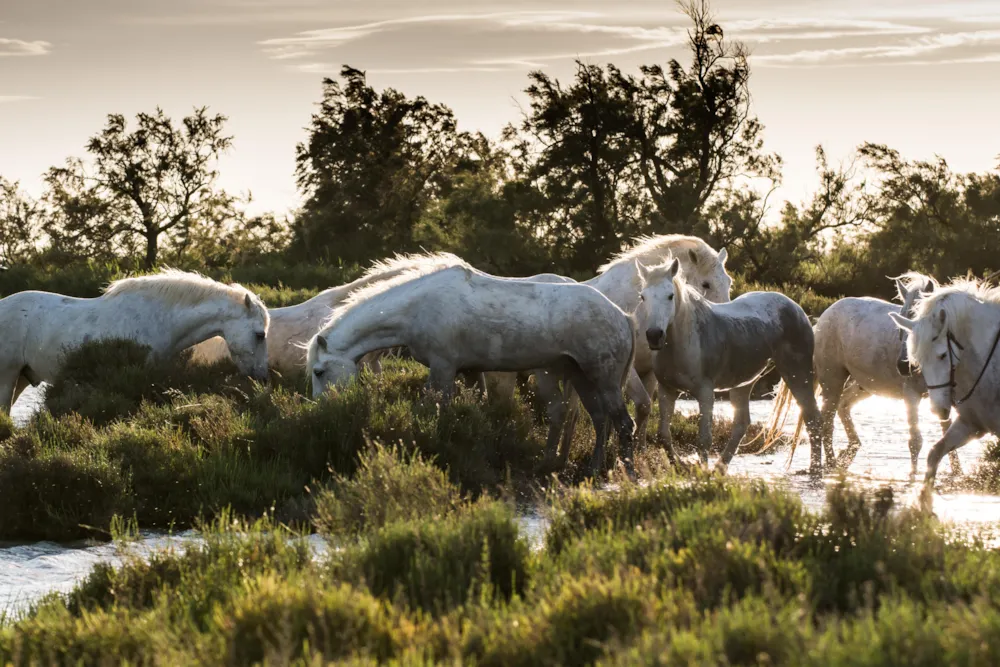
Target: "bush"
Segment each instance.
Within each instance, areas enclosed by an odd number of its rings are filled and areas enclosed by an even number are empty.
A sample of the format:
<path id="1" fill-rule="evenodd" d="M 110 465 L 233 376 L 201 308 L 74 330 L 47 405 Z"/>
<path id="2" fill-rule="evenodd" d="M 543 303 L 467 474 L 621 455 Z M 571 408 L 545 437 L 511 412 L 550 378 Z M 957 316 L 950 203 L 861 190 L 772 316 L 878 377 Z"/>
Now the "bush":
<path id="1" fill-rule="evenodd" d="M 361 455 L 358 467 L 353 477 L 336 475 L 329 485 L 319 491 L 316 497 L 316 525 L 320 532 L 332 538 L 380 529 L 389 523 L 419 519 L 441 519 L 455 511 L 462 501 L 460 491 L 449 481 L 445 472 L 424 460 L 418 452 L 407 454 L 397 446 L 387 448 L 377 442 Z"/>

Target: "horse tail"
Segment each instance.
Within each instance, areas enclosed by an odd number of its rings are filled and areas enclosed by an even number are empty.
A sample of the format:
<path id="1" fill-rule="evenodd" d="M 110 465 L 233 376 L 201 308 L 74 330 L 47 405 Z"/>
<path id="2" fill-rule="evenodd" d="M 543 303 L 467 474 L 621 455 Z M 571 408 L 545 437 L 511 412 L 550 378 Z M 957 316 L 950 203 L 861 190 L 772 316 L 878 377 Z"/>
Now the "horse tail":
<path id="1" fill-rule="evenodd" d="M 764 430 L 764 444 L 760 452 L 766 451 L 774 446 L 781 438 L 794 398 L 786 384 L 782 379 L 777 387 L 770 415 Z M 804 424 L 804 417 L 801 411 L 792 438 L 792 456 L 800 438 Z"/>

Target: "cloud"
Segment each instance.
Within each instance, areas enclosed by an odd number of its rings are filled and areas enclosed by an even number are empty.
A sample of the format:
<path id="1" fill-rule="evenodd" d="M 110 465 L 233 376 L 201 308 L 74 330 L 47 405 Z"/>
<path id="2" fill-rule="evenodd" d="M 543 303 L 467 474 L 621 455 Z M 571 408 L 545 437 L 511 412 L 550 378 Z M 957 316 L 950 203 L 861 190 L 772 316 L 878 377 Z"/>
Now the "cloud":
<path id="1" fill-rule="evenodd" d="M 1000 44 L 1000 30 L 981 30 L 964 32 L 940 33 L 906 40 L 896 44 L 807 50 L 781 54 L 768 54 L 754 57 L 754 64 L 785 66 L 800 64 L 811 65 L 852 61 L 858 64 L 870 64 L 873 60 L 886 61 L 897 61 L 896 64 L 924 65 L 929 64 L 953 64 L 975 62 L 993 62 L 993 53 L 945 56 L 938 59 L 916 58 L 943 51 L 952 51 Z"/>
<path id="2" fill-rule="evenodd" d="M 23 101 L 37 100 L 39 98 L 35 96 L 25 95 L 0 95 L 0 104 L 13 103 Z"/>
<path id="3" fill-rule="evenodd" d="M 51 49 L 51 43 L 44 41 L 26 41 L 18 39 L 0 38 L 0 57 L 9 56 L 34 56 L 45 55 L 49 53 Z"/>

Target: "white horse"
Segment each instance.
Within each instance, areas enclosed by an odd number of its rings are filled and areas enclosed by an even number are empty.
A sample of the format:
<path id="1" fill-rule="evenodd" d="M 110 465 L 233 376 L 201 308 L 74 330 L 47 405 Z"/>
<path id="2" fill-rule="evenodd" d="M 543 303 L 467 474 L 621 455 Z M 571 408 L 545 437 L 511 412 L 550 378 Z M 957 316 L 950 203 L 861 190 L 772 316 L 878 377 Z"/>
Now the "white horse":
<path id="1" fill-rule="evenodd" d="M 429 386 L 449 397 L 458 371 L 517 371 L 541 368 L 557 369 L 574 387 L 594 421 L 597 437 L 591 468 L 595 475 L 603 464 L 609 424 L 618 431 L 626 466 L 632 471 L 632 434 L 634 426 L 624 402 L 621 390 L 632 364 L 635 346 L 635 330 L 633 320 L 593 288 L 576 283 L 560 284 L 504 279 L 479 272 L 452 254 L 427 255 L 424 266 L 353 293 L 308 345 L 307 364 L 316 396 L 329 386 L 344 383 L 357 374 L 359 359 L 372 350 L 405 345 L 417 360 L 430 368 Z"/>
<path id="2" fill-rule="evenodd" d="M 919 368 L 927 385 L 932 410 L 941 421 L 948 419 L 954 405 L 958 416 L 929 453 L 921 501 L 926 510 L 930 508 L 937 468 L 944 455 L 987 433 L 1000 434 L 1000 358 L 996 354 L 1000 336 L 1000 288 L 990 288 L 987 283 L 971 280 L 957 280 L 917 301 L 913 320 L 892 312 L 890 316 L 902 330 L 908 332 L 907 343 L 908 358 Z"/>
<path id="3" fill-rule="evenodd" d="M 396 254 L 394 257 L 374 262 L 370 268 L 359 278 L 349 283 L 324 290 L 305 302 L 291 306 L 270 309 L 270 328 L 267 334 L 269 366 L 283 375 L 291 376 L 302 373 L 306 363 L 306 343 L 313 337 L 333 311 L 343 303 L 351 293 L 376 282 L 392 279 L 404 272 L 423 265 L 426 259 L 421 255 Z M 229 351 L 224 338 L 216 337 L 198 344 L 192 348 L 192 362 L 202 364 L 210 364 L 229 357 Z M 375 351 L 362 361 L 376 372 L 380 370 L 379 360 L 388 351 Z M 537 279 L 544 282 L 572 282 L 571 279 L 549 274 L 542 274 L 525 280 Z"/>
<path id="4" fill-rule="evenodd" d="M 724 303 L 729 301 L 732 281 L 725 268 L 727 252 L 724 248 L 717 252 L 700 238 L 681 235 L 660 235 L 639 237 L 632 248 L 617 255 L 599 269 L 599 275 L 583 283 L 596 288 L 626 313 L 634 313 L 640 302 L 640 293 L 645 284 L 645 267 L 660 264 L 674 258 L 678 259 L 681 271 L 690 286 L 710 301 Z M 572 393 L 560 389 L 557 377 L 540 372 L 535 375 L 539 394 L 547 404 L 550 423 L 549 449 L 562 437 L 563 461 L 571 444 L 578 412 Z M 651 411 L 652 397 L 657 391 L 651 350 L 641 335 L 637 346 L 634 368 L 627 381 L 626 394 L 635 405 L 637 446 L 642 450 L 646 441 L 646 425 Z M 668 440 L 674 402 L 668 404 L 661 390 L 659 394 L 660 416 L 658 434 L 663 441 Z"/>
<path id="5" fill-rule="evenodd" d="M 901 345 L 905 343 L 900 331 L 887 316 L 892 312 L 910 315 L 917 299 L 930 293 L 938 286 L 933 278 L 917 272 L 909 272 L 895 279 L 900 306 L 880 299 L 865 297 L 851 297 L 840 299 L 823 312 L 814 327 L 815 338 L 814 369 L 823 400 L 822 410 L 824 447 L 832 445 L 835 416 L 839 416 L 848 439 L 848 447 L 839 456 L 838 463 L 845 468 L 852 462 L 862 445 L 851 415 L 851 409 L 857 402 L 872 395 L 886 396 L 902 399 L 905 403 L 910 434 L 909 447 L 914 475 L 922 443 L 918 420 L 920 399 L 926 394 L 926 386 L 919 373 L 905 376 L 900 373 L 898 361 Z M 776 392 L 775 405 L 783 409 L 789 405 L 787 387 L 782 383 Z M 952 452 L 952 466 L 956 472 L 960 471 L 960 461 Z M 772 423 L 784 422 L 781 415 L 772 418 Z M 795 433 L 797 439 L 802 423 L 801 416 Z"/>
<path id="6" fill-rule="evenodd" d="M 644 307 L 637 314 L 638 326 L 653 351 L 653 367 L 670 415 L 679 392 L 687 391 L 699 402 L 699 452 L 702 462 L 707 463 L 711 440 L 715 389 L 728 389 L 734 412 L 732 435 L 719 461 L 719 469 L 726 469 L 750 423 L 749 402 L 753 386 L 772 360 L 804 412 L 812 448 L 812 472 L 821 470 L 820 417 L 813 391 L 813 331 L 808 318 L 800 306 L 782 294 L 773 292 L 749 292 L 728 303 L 718 304 L 710 302 L 685 283 L 674 261 L 666 269 L 674 275 L 673 280 L 653 283 L 642 292 Z M 675 461 L 677 457 L 669 437 L 664 440 L 668 453 Z M 663 270 L 663 265 L 651 268 L 650 273 Z"/>
<path id="7" fill-rule="evenodd" d="M 258 297 L 239 285 L 226 285 L 196 274 L 167 269 L 157 274 L 115 281 L 97 298 L 83 299 L 36 291 L 25 291 L 0 299 L 0 320 L 3 324 L 3 333 L 0 337 L 0 406 L 7 411 L 28 383 L 35 385 L 56 379 L 66 353 L 91 339 L 129 339 L 150 347 L 155 358 L 167 357 L 218 334 L 225 338 L 240 371 L 260 380 L 267 379 L 267 352 L 268 312 Z"/>

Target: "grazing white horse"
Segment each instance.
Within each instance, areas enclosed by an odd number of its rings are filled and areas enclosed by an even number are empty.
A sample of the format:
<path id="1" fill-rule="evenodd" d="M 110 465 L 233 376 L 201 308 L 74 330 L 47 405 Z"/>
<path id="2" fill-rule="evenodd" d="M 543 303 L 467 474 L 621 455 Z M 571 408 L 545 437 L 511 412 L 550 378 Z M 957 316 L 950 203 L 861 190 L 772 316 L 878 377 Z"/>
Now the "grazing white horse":
<path id="1" fill-rule="evenodd" d="M 392 279 L 404 272 L 420 266 L 425 262 L 425 256 L 398 254 L 393 257 L 375 262 L 361 277 L 349 283 L 324 290 L 307 301 L 291 306 L 270 309 L 270 327 L 267 338 L 269 366 L 283 375 L 291 376 L 302 373 L 306 362 L 306 343 L 313 337 L 333 311 L 342 304 L 351 293 L 376 282 Z M 216 337 L 198 344 L 192 348 L 192 362 L 202 364 L 210 364 L 229 357 L 229 351 L 224 338 Z M 571 279 L 549 274 L 544 274 L 521 280 L 537 280 L 545 282 L 572 282 Z M 380 369 L 379 359 L 387 351 L 376 351 L 362 361 L 376 371 Z"/>
<path id="2" fill-rule="evenodd" d="M 34 385 L 55 379 L 62 365 L 65 353 L 90 340 L 111 339 L 128 339 L 150 347 L 154 356 L 160 358 L 175 354 L 201 341 L 220 335 L 225 339 L 240 371 L 260 380 L 267 379 L 267 352 L 268 312 L 258 297 L 239 285 L 225 285 L 197 274 L 167 269 L 155 274 L 112 282 L 101 297 L 84 299 L 37 291 L 25 291 L 0 299 L 0 318 L 4 332 L 0 339 L 0 406 L 7 411 L 29 382 Z"/>
<path id="3" fill-rule="evenodd" d="M 727 252 L 724 248 L 717 252 L 700 238 L 681 235 L 640 236 L 631 248 L 617 255 L 599 269 L 599 275 L 583 283 L 596 288 L 626 313 L 634 313 L 640 304 L 640 293 L 645 284 L 645 267 L 660 264 L 675 258 L 679 260 L 680 269 L 690 287 L 712 302 L 723 303 L 730 301 L 732 281 L 725 268 Z M 578 412 L 572 393 L 563 390 L 554 376 L 539 371 L 536 375 L 539 396 L 547 403 L 550 423 L 549 449 L 562 438 L 562 452 L 569 452 Z M 634 369 L 627 382 L 626 395 L 635 404 L 637 445 L 641 449 L 645 446 L 647 422 L 651 411 L 652 397 L 657 391 L 651 350 L 641 335 L 636 350 Z M 661 439 L 668 440 L 674 402 L 668 404 L 661 390 L 659 394 L 660 416 L 658 432 Z"/>
<path id="4" fill-rule="evenodd" d="M 622 388 L 631 367 L 635 348 L 635 328 L 632 319 L 597 291 L 585 285 L 535 282 L 498 278 L 476 270 L 454 255 L 443 253 L 426 256 L 425 264 L 388 281 L 382 281 L 352 294 L 308 345 L 307 364 L 315 396 L 328 386 L 344 383 L 357 374 L 359 359 L 372 350 L 405 345 L 416 360 L 430 368 L 429 386 L 450 397 L 457 372 L 518 371 L 542 368 L 556 370 L 572 385 L 594 421 L 598 437 L 590 467 L 595 475 L 603 465 L 608 428 L 612 424 L 618 433 L 626 465 L 632 472 L 632 434 L 634 426 L 622 396 Z"/>
<path id="5" fill-rule="evenodd" d="M 687 391 L 699 402 L 699 452 L 702 462 L 707 463 L 711 440 L 715 389 L 728 389 L 734 412 L 732 435 L 719 461 L 719 469 L 726 469 L 750 423 L 749 401 L 753 386 L 772 360 L 804 413 L 812 447 L 811 470 L 816 473 L 821 469 L 820 416 L 813 391 L 813 330 L 802 308 L 783 294 L 772 292 L 749 292 L 728 303 L 718 304 L 710 302 L 685 283 L 675 261 L 667 267 L 674 277 L 672 281 L 660 281 L 642 290 L 643 303 L 649 305 L 637 312 L 638 325 L 653 353 L 653 367 L 670 415 L 679 392 Z M 668 453 L 675 461 L 677 456 L 669 437 L 664 440 Z M 652 268 L 651 273 L 663 270 L 661 266 Z"/>
<path id="6" fill-rule="evenodd" d="M 838 457 L 838 464 L 846 468 L 853 460 L 862 445 L 851 416 L 851 409 L 859 401 L 871 395 L 885 396 L 902 399 L 905 403 L 910 435 L 909 444 L 913 473 L 915 474 L 922 441 L 918 420 L 920 399 L 926 394 L 926 386 L 919 373 L 903 376 L 898 369 L 898 357 L 905 340 L 888 316 L 891 311 L 909 316 L 917 299 L 930 293 L 938 286 L 934 279 L 918 272 L 909 272 L 895 279 L 900 306 L 880 299 L 865 297 L 846 297 L 832 304 L 819 318 L 814 328 L 815 338 L 814 369 L 823 400 L 821 412 L 823 420 L 823 445 L 832 447 L 834 419 L 838 414 L 848 439 L 848 447 Z M 787 386 L 782 383 L 776 392 L 775 405 L 785 409 L 789 404 Z M 952 452 L 952 466 L 956 472 L 960 471 L 960 461 Z M 775 424 L 785 420 L 782 415 L 771 419 Z M 801 416 L 796 431 L 796 440 L 802 425 Z"/>
<path id="7" fill-rule="evenodd" d="M 1000 356 L 996 353 L 1000 338 L 1000 288 L 990 288 L 986 281 L 957 280 L 917 301 L 913 320 L 892 312 L 890 316 L 902 330 L 907 331 L 907 356 L 920 370 L 927 385 L 932 411 L 943 421 L 949 418 L 954 405 L 957 415 L 941 439 L 930 449 L 921 500 L 925 509 L 930 509 L 937 468 L 944 455 L 987 433 L 1000 434 Z"/>

